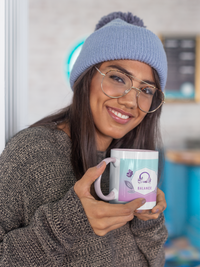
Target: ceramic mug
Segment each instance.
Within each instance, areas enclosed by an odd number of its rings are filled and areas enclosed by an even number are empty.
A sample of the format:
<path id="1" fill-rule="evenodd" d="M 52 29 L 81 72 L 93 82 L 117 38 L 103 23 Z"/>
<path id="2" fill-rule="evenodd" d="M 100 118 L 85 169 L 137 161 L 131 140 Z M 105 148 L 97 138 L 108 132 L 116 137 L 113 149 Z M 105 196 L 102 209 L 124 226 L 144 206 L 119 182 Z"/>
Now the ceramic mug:
<path id="1" fill-rule="evenodd" d="M 97 178 L 94 184 L 95 190 L 98 196 L 102 199 L 110 202 L 111 203 L 126 203 L 131 201 L 137 198 L 146 198 L 146 203 L 137 210 L 152 209 L 156 205 L 157 187 L 158 165 L 158 151 L 149 150 L 133 149 L 111 149 L 111 157 L 103 160 L 107 163 L 105 164 L 111 163 L 110 166 L 109 189 L 110 193 L 106 196 L 102 194 L 101 187 L 101 176 Z"/>

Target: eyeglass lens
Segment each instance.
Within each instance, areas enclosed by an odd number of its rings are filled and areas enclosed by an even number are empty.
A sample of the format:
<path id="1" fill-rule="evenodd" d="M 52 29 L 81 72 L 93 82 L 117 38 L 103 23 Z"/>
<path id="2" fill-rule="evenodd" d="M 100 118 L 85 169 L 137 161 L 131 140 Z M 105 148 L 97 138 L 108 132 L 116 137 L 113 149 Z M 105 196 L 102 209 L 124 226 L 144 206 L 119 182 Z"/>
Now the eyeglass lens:
<path id="1" fill-rule="evenodd" d="M 104 77 L 102 81 L 102 89 L 105 94 L 111 97 L 119 98 L 120 97 L 128 93 L 131 89 L 133 85 L 132 82 L 131 78 L 123 73 L 116 71 L 109 71 Z M 162 92 L 157 89 L 156 89 L 150 85 L 145 85 L 140 88 L 139 87 L 140 91 L 137 91 L 137 97 L 138 105 L 140 109 L 146 112 L 150 112 L 155 110 L 156 109 L 162 104 L 163 100 L 163 96 Z"/>

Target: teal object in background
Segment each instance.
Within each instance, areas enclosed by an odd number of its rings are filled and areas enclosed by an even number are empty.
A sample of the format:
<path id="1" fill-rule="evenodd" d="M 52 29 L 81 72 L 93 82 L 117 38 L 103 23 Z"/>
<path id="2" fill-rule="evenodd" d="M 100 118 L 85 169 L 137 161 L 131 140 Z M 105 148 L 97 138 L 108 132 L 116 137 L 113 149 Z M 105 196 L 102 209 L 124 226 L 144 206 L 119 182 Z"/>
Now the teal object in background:
<path id="1" fill-rule="evenodd" d="M 68 81 L 69 81 L 70 73 L 75 62 L 81 50 L 85 40 L 86 39 L 82 40 L 76 43 L 72 48 L 66 59 L 65 66 L 65 73 Z"/>
<path id="2" fill-rule="evenodd" d="M 188 166 L 188 196 L 189 194 L 188 203 L 188 219 L 187 232 L 187 236 L 193 245 L 199 249 L 200 249 L 200 166 Z"/>
<path id="3" fill-rule="evenodd" d="M 192 245 L 200 250 L 200 166 L 194 166 L 185 164 L 181 164 L 167 160 L 166 159 L 164 168 L 163 181 L 161 187 L 165 194 L 167 204 L 167 208 L 164 212 L 166 225 L 169 234 L 169 238 L 179 237 L 182 236 L 186 236 Z"/>
<path id="4" fill-rule="evenodd" d="M 173 162 L 166 160 L 164 168 L 164 178 L 161 187 L 165 194 L 167 204 L 167 208 L 164 212 L 166 225 L 167 229 L 168 229 L 169 237 L 177 237 L 186 234 L 187 217 L 187 213 L 188 205 L 187 201 L 188 195 L 187 168 L 185 165 L 173 163 Z"/>

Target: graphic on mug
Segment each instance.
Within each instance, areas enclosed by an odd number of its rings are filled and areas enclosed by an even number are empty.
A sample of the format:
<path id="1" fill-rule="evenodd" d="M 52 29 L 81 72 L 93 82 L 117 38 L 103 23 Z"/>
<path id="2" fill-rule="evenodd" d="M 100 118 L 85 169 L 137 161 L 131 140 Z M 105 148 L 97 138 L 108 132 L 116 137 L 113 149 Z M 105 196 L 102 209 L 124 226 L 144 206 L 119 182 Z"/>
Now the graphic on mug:
<path id="1" fill-rule="evenodd" d="M 131 176 L 132 178 L 133 172 L 133 171 L 129 169 L 126 175 L 126 176 L 130 178 Z"/>
<path id="2" fill-rule="evenodd" d="M 126 186 L 130 189 L 134 189 L 134 188 L 131 182 L 130 182 L 126 180 L 124 181 Z"/>
<path id="3" fill-rule="evenodd" d="M 145 160 L 137 161 L 139 160 L 127 159 L 126 160 L 120 159 L 120 173 L 119 194 L 119 198 L 118 196 L 119 201 L 130 201 L 136 198 L 143 197 L 145 198 L 147 202 L 151 202 L 156 200 L 157 184 L 157 177 L 158 161 L 153 159 Z"/>
<path id="4" fill-rule="evenodd" d="M 132 183 L 135 189 L 135 191 L 143 195 L 145 195 L 155 190 L 155 189 L 157 185 L 157 174 L 156 172 L 152 170 L 147 168 L 143 168 L 143 169 L 136 171 L 132 179 Z"/>
<path id="5" fill-rule="evenodd" d="M 139 183 L 151 183 L 151 178 L 149 173 L 147 172 L 142 172 L 139 177 L 138 182 Z"/>

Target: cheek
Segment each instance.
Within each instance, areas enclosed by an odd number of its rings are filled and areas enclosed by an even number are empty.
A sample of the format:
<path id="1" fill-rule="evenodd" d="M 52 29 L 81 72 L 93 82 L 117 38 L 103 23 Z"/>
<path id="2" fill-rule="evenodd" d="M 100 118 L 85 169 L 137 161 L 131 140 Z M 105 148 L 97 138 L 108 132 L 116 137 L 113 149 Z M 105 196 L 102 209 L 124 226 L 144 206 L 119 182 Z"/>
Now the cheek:
<path id="1" fill-rule="evenodd" d="M 100 103 L 99 98 L 97 93 L 91 92 L 90 97 L 90 106 L 93 117 L 98 114 L 99 114 L 99 109 Z"/>
<path id="2" fill-rule="evenodd" d="M 142 122 L 146 115 L 146 113 L 141 112 L 139 115 L 137 120 L 132 123 L 130 131 L 134 129 L 136 127 Z"/>
<path id="3" fill-rule="evenodd" d="M 141 123 L 147 114 L 143 112 L 141 112 L 140 117 L 140 122 L 138 123 Z"/>

